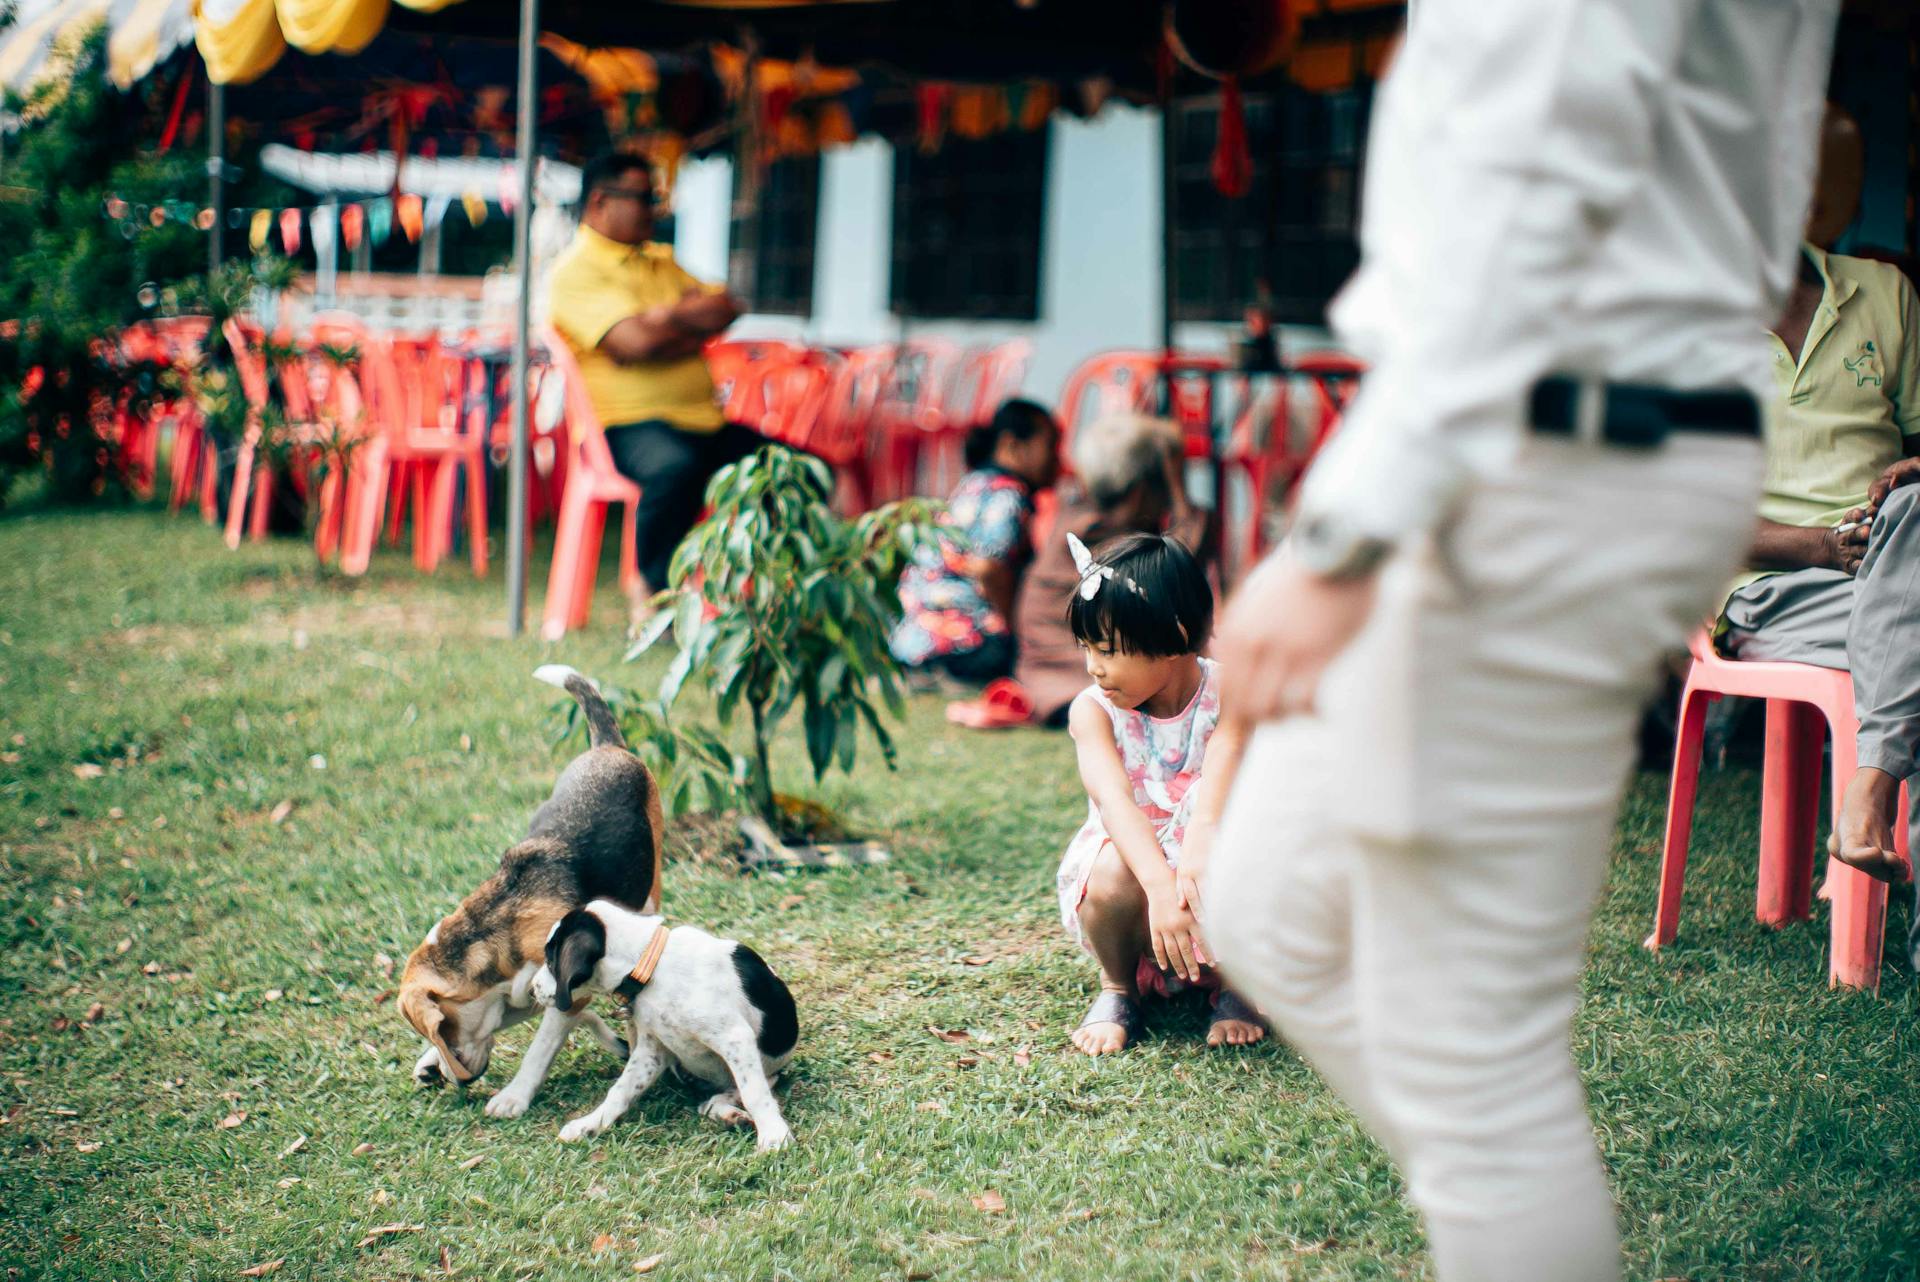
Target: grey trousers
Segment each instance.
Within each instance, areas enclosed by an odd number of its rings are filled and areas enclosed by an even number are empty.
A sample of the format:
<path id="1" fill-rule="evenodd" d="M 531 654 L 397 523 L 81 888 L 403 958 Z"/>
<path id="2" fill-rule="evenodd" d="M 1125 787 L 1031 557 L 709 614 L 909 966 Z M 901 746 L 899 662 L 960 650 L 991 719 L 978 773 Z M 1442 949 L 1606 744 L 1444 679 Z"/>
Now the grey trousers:
<path id="1" fill-rule="evenodd" d="M 1920 851 L 1920 485 L 1893 490 L 1875 518 L 1867 553 L 1855 577 L 1834 570 L 1808 569 L 1764 578 L 1737 591 L 1726 605 L 1726 648 L 1737 659 L 1805 663 L 1851 673 L 1858 720 L 1858 765 L 1878 768 L 1909 783 L 1909 850 Z M 1916 912 L 1908 940 L 1910 961 L 1920 970 L 1920 912 Z"/>

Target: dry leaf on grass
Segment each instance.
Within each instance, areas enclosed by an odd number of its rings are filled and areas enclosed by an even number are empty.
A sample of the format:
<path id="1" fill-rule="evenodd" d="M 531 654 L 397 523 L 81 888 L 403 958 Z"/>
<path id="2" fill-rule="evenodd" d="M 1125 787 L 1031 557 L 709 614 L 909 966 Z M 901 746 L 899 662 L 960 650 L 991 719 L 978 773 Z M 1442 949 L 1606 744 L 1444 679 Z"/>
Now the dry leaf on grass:
<path id="1" fill-rule="evenodd" d="M 284 1159 L 298 1152 L 305 1147 L 309 1139 L 308 1134 L 302 1133 L 292 1141 L 278 1154 L 278 1158 Z"/>
<path id="2" fill-rule="evenodd" d="M 658 1253 L 635 1262 L 634 1272 L 640 1274 L 652 1273 L 665 1259 L 665 1253 Z"/>
<path id="3" fill-rule="evenodd" d="M 272 1002 L 280 1000 L 284 995 L 283 990 L 276 988 L 266 990 L 263 996 L 266 1002 Z"/>
<path id="4" fill-rule="evenodd" d="M 613 1235 L 602 1232 L 593 1239 L 589 1249 L 594 1253 L 601 1253 L 614 1249 L 617 1245 L 617 1241 Z"/>
<path id="5" fill-rule="evenodd" d="M 76 1148 L 78 1152 L 85 1154 L 96 1152 L 102 1147 L 102 1143 L 97 1141 L 85 1141 L 76 1143 Z"/>
<path id="6" fill-rule="evenodd" d="M 805 902 L 804 896 L 797 894 L 789 894 L 776 903 L 776 909 L 783 911 L 788 911 L 802 906 Z"/>
<path id="7" fill-rule="evenodd" d="M 287 1177 L 276 1182 L 276 1187 L 282 1190 L 286 1190 L 302 1182 L 301 1177 Z"/>
<path id="8" fill-rule="evenodd" d="M 487 1154 L 479 1154 L 462 1161 L 458 1165 L 460 1170 L 471 1170 L 487 1160 Z"/>
<path id="9" fill-rule="evenodd" d="M 96 1023 L 104 1016 L 105 1008 L 101 1002 L 94 1002 L 83 1017 L 85 1023 Z"/>
<path id="10" fill-rule="evenodd" d="M 392 1201 L 391 1193 L 383 1189 L 378 1189 L 369 1198 L 370 1204 L 377 1207 L 386 1205 Z"/>
<path id="11" fill-rule="evenodd" d="M 955 1062 L 955 1067 L 964 1070 L 976 1067 L 979 1063 L 981 1059 L 977 1056 L 964 1056 L 959 1058 Z"/>
<path id="12" fill-rule="evenodd" d="M 55 1107 L 49 1110 L 54 1116 L 69 1117 L 74 1117 L 79 1115 L 77 1110 L 63 1107 Z"/>
<path id="13" fill-rule="evenodd" d="M 216 1129 L 233 1129 L 238 1127 L 246 1121 L 249 1115 L 245 1110 L 236 1110 L 223 1117 L 216 1125 Z"/>
<path id="14" fill-rule="evenodd" d="M 938 1039 L 953 1044 L 962 1044 L 971 1040 L 971 1035 L 966 1029 L 947 1029 L 932 1025 L 928 1025 L 927 1030 Z"/>
<path id="15" fill-rule="evenodd" d="M 266 1276 L 280 1269 L 284 1262 L 284 1257 L 271 1260 L 239 1271 L 239 1276 L 256 1278 Z"/>
<path id="16" fill-rule="evenodd" d="M 374 1148 L 373 1144 L 364 1142 L 355 1146 L 351 1151 L 351 1155 L 357 1157 L 365 1156 L 372 1152 Z"/>
<path id="17" fill-rule="evenodd" d="M 1023 1045 L 1015 1051 L 1013 1059 L 1016 1066 L 1024 1068 L 1030 1065 L 1032 1059 L 1031 1046 Z"/>
<path id="18" fill-rule="evenodd" d="M 975 1208 L 984 1214 L 998 1214 L 1006 1211 L 1006 1203 L 1000 1194 L 995 1190 L 990 1189 L 972 1197 L 971 1201 Z"/>
<path id="19" fill-rule="evenodd" d="M 916 1105 L 916 1112 L 943 1113 L 947 1110 L 943 1102 L 935 1101 L 922 1101 Z"/>
<path id="20" fill-rule="evenodd" d="M 406 1233 L 422 1232 L 424 1225 L 412 1225 L 395 1223 L 372 1227 L 356 1245 L 363 1248 L 374 1244 L 385 1237 Z"/>
<path id="21" fill-rule="evenodd" d="M 453 1273 L 452 1255 L 449 1246 L 442 1245 L 439 1252 L 439 1260 L 442 1272 L 448 1275 Z"/>
<path id="22" fill-rule="evenodd" d="M 1330 1235 L 1320 1241 L 1309 1243 L 1295 1242 L 1291 1249 L 1297 1254 L 1314 1254 L 1334 1247 L 1338 1245 L 1337 1237 Z"/>
<path id="23" fill-rule="evenodd" d="M 162 968 L 158 962 L 150 961 L 142 966 L 142 973 L 149 976 L 160 974 Z"/>
<path id="24" fill-rule="evenodd" d="M 1093 1208 L 1083 1208 L 1069 1211 L 1063 1218 L 1068 1221 L 1080 1220 L 1084 1221 L 1094 1219 L 1099 1212 Z"/>
<path id="25" fill-rule="evenodd" d="M 117 954 L 123 955 L 131 950 L 133 943 L 130 937 L 125 937 L 116 944 L 115 950 Z"/>
<path id="26" fill-rule="evenodd" d="M 962 958 L 962 964 L 971 967 L 982 967 L 990 964 L 993 959 L 989 956 L 979 955 L 972 955 Z"/>
<path id="27" fill-rule="evenodd" d="M 916 1268 L 908 1271 L 904 1275 L 907 1282 L 927 1282 L 936 1276 L 933 1270 Z"/>
<path id="28" fill-rule="evenodd" d="M 383 1004 L 395 996 L 395 990 L 389 988 L 375 995 L 371 1004 L 378 1006 Z"/>
<path id="29" fill-rule="evenodd" d="M 385 978 L 392 978 L 395 966 L 395 958 L 383 953 L 377 953 L 373 959 L 375 965 Z"/>
<path id="30" fill-rule="evenodd" d="M 293 813 L 294 803 L 290 800 L 282 800 L 273 809 L 270 814 L 270 822 L 275 825 L 281 825 Z"/>
<path id="31" fill-rule="evenodd" d="M 895 1058 L 892 1053 L 884 1051 L 875 1051 L 869 1053 L 867 1057 L 869 1061 L 878 1064 L 882 1064 L 892 1062 Z"/>
<path id="32" fill-rule="evenodd" d="M 103 767 L 93 763 L 78 763 L 71 768 L 73 773 L 78 779 L 89 780 L 101 777 L 106 773 Z"/>

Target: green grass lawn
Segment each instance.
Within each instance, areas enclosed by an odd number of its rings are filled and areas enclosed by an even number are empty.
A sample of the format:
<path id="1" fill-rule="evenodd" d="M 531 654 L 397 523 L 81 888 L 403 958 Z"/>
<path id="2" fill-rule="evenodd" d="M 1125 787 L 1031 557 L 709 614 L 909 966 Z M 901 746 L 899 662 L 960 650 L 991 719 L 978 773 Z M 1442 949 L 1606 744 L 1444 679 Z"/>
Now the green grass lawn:
<path id="1" fill-rule="evenodd" d="M 227 550 L 198 521 L 141 510 L 78 514 L 26 511 L 0 518 L 0 1262 L 8 1278 L 224 1278 L 277 1259 L 281 1278 L 630 1278 L 642 1260 L 670 1279 L 1380 1278 L 1424 1275 L 1422 1238 L 1395 1171 L 1286 1048 L 1207 1052 L 1197 1009 L 1162 1015 L 1136 1052 L 1094 1063 L 1065 1047 L 1094 979 L 1055 921 L 1052 872 L 1085 807 L 1064 735 L 977 736 L 946 726 L 936 699 L 914 703 L 897 776 L 871 759 L 818 794 L 896 846 L 891 866 L 786 879 L 742 876 L 684 825 L 671 840 L 666 892 L 671 915 L 751 942 L 787 978 L 802 1006 L 802 1044 L 782 1096 L 798 1145 L 760 1159 L 749 1135 L 698 1121 L 688 1089 L 662 1084 L 596 1143 L 561 1147 L 557 1127 L 599 1101 L 617 1066 L 582 1036 L 524 1119 L 490 1123 L 480 1105 L 511 1073 L 531 1026 L 512 1031 L 479 1089 L 418 1091 L 407 1076 L 419 1042 L 394 1010 L 391 970 L 518 836 L 566 756 L 547 739 L 556 693 L 528 675 L 554 658 L 634 686 L 648 673 L 618 667 L 620 609 L 607 572 L 593 627 L 557 646 L 505 638 L 500 573 L 479 584 L 454 563 L 429 580 L 389 552 L 363 582 L 319 581 L 301 544 Z M 1757 780 L 1737 769 L 1706 778 L 1680 945 L 1647 955 L 1665 779 L 1641 776 L 1622 824 L 1576 1035 L 1636 1279 L 1878 1279 L 1920 1277 L 1920 997 L 1891 959 L 1880 997 L 1826 990 L 1823 921 L 1775 934 L 1752 921 Z M 789 742 L 778 765 L 799 783 L 803 753 Z M 972 1030 L 966 1046 L 937 1039 L 928 1026 Z"/>

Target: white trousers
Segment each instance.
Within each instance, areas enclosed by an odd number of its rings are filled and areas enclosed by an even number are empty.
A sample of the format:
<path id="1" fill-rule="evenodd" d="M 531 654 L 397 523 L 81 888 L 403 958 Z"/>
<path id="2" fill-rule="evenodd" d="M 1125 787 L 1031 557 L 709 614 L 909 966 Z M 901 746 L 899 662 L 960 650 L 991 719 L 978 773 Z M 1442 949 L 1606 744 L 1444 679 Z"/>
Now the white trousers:
<path id="1" fill-rule="evenodd" d="M 1568 1042 L 1590 913 L 1604 881 L 1616 813 L 1634 760 L 1637 719 L 1664 660 L 1708 614 L 1748 544 L 1762 469 L 1758 441 L 1681 433 L 1651 452 L 1531 439 L 1508 480 L 1476 489 L 1452 524 L 1385 571 L 1375 617 L 1322 685 L 1319 715 L 1263 727 L 1249 746 L 1209 876 L 1207 934 L 1227 976 L 1321 1072 L 1401 1166 L 1444 1282 L 1613 1282 L 1620 1268 L 1613 1210 Z"/>

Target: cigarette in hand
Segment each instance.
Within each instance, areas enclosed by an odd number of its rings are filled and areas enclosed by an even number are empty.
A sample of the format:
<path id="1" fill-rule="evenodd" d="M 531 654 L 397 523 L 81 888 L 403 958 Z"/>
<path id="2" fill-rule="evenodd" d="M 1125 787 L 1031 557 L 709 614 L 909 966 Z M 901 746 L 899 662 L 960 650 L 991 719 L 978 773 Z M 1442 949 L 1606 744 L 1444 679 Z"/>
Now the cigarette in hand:
<path id="1" fill-rule="evenodd" d="M 1861 527 L 1869 523 L 1864 520 L 1859 521 L 1847 522 L 1834 527 L 1836 533 L 1845 533 Z"/>

